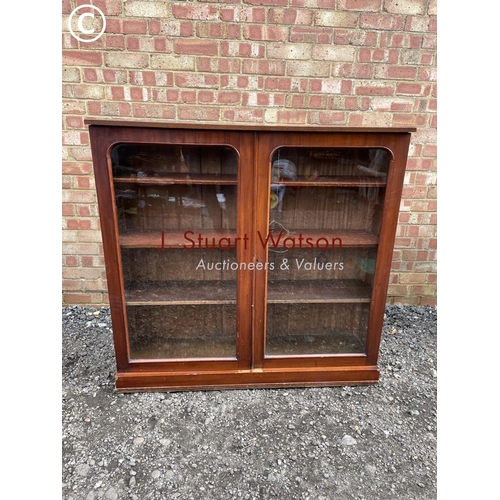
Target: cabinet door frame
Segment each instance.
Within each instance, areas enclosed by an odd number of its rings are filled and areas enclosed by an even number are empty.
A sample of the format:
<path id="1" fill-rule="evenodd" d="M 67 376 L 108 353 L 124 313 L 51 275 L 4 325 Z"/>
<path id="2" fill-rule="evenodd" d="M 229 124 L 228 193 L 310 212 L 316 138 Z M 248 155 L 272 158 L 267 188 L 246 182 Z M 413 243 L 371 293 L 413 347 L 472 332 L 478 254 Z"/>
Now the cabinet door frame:
<path id="1" fill-rule="evenodd" d="M 391 156 L 377 250 L 372 298 L 370 304 L 368 328 L 366 339 L 365 353 L 355 354 L 319 354 L 294 356 L 265 354 L 267 291 L 268 272 L 266 268 L 255 273 L 254 286 L 254 295 L 256 300 L 254 304 L 252 367 L 259 369 L 303 369 L 323 367 L 361 366 L 373 366 L 377 363 L 391 264 L 408 148 L 410 139 L 410 133 L 342 132 L 320 132 L 314 130 L 297 132 L 286 131 L 278 132 L 260 132 L 257 139 L 255 159 L 255 187 L 256 191 L 254 233 L 267 234 L 269 226 L 269 197 L 271 178 L 271 160 L 273 152 L 280 147 L 357 148 L 381 148 L 387 150 Z M 256 262 L 268 263 L 268 250 L 256 242 L 255 253 Z"/>
<path id="2" fill-rule="evenodd" d="M 237 262 L 248 262 L 252 261 L 253 237 L 252 218 L 247 215 L 253 206 L 253 173 L 252 169 L 254 150 L 253 134 L 234 131 L 118 126 L 103 126 L 90 124 L 89 129 L 92 146 L 92 152 L 102 236 L 105 259 L 109 301 L 112 319 L 114 342 L 118 375 L 125 372 L 202 373 L 246 370 L 250 369 L 251 359 L 253 276 L 251 271 L 238 269 L 237 274 L 237 296 L 236 303 L 237 327 L 235 342 L 235 358 L 200 358 L 147 360 L 141 359 L 130 359 L 130 351 L 121 256 L 110 152 L 116 144 L 157 144 L 215 146 L 229 146 L 236 150 L 239 157 L 237 191 L 237 237 L 249 236 L 248 245 L 239 245 L 237 249 Z"/>

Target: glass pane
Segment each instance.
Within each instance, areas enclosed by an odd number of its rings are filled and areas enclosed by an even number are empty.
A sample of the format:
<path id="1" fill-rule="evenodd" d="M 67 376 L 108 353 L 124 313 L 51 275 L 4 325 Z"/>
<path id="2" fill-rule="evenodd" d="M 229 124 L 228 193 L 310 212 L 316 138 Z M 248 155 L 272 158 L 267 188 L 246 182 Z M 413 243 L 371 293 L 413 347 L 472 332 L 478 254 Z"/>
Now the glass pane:
<path id="1" fill-rule="evenodd" d="M 236 305 L 206 305 L 142 306 L 132 307 L 127 305 L 127 312 L 129 329 L 130 353 L 131 359 L 166 359 L 234 357 L 235 353 Z"/>
<path id="2" fill-rule="evenodd" d="M 189 180 L 191 175 L 195 179 L 199 176 L 217 176 L 223 178 L 227 177 L 236 180 L 238 165 L 237 151 L 227 146 L 193 146 L 160 144 L 156 145 L 150 144 L 119 144 L 114 147 L 111 153 L 112 166 L 114 178 L 137 178 L 141 179 L 160 178 L 166 175 Z"/>
<path id="3" fill-rule="evenodd" d="M 270 162 L 271 176 L 269 231 L 267 235 L 258 235 L 262 244 L 267 245 L 269 262 L 266 339 L 266 355 L 311 355 L 365 353 L 365 347 L 378 241 L 390 154 L 381 149 L 355 149 L 297 148 L 287 147 L 278 149 Z"/>
<path id="4" fill-rule="evenodd" d="M 236 357 L 236 290 L 237 270 L 236 231 L 238 155 L 233 149 L 223 146 L 127 145 L 117 145 L 111 153 L 128 325 L 130 352 L 131 359 L 232 358 Z"/>
<path id="5" fill-rule="evenodd" d="M 274 154 L 272 160 L 272 182 L 284 180 L 294 180 L 298 181 L 311 180 L 328 180 L 332 177 L 349 178 L 353 181 L 358 181 L 364 178 L 373 181 L 378 180 L 385 183 L 391 155 L 385 150 L 380 148 L 363 149 L 327 148 L 312 148 L 284 147 L 278 149 Z"/>
<path id="6" fill-rule="evenodd" d="M 180 184 L 147 186 L 120 182 L 115 185 L 115 192 L 117 207 L 117 216 L 120 233 L 133 232 L 146 232 L 155 230 L 161 235 L 161 231 L 170 232 L 208 230 L 235 230 L 236 224 L 236 185 L 224 185 Z"/>
<path id="7" fill-rule="evenodd" d="M 363 353 L 365 350 L 366 332 L 368 321 L 369 304 L 268 304 L 268 329 L 267 346 L 267 355 L 294 355 L 344 353 Z"/>

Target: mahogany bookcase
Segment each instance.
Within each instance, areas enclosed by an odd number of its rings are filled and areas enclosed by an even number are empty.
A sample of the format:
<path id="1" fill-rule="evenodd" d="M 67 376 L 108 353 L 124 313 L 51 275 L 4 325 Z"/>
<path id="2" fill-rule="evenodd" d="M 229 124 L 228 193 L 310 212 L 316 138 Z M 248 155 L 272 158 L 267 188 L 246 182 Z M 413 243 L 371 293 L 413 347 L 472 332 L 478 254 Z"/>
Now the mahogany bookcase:
<path id="1" fill-rule="evenodd" d="M 206 124 L 88 120 L 105 258 L 117 367 L 116 389 L 124 391 L 300 386 L 376 383 L 379 377 L 377 363 L 398 214 L 411 132 L 409 128 L 350 128 L 275 126 L 229 126 Z"/>

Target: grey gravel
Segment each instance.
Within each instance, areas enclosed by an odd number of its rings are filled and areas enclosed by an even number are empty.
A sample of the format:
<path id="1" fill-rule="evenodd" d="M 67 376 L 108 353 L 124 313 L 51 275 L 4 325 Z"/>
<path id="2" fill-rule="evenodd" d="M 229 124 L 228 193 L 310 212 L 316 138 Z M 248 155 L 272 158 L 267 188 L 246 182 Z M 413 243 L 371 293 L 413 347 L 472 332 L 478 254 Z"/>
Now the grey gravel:
<path id="1" fill-rule="evenodd" d="M 342 439 L 341 441 L 342 445 L 346 446 L 350 446 L 358 444 L 357 443 L 356 439 L 349 435 L 345 435 Z"/>
<path id="2" fill-rule="evenodd" d="M 66 500 L 177 499 L 213 500 L 238 499 L 382 500 L 391 499 L 424 500 L 436 498 L 436 315 L 436 308 L 395 305 L 387 307 L 379 362 L 381 377 L 378 385 L 322 388 L 274 389 L 118 394 L 114 391 L 115 366 L 110 317 L 108 308 L 67 307 L 62 310 L 63 333 L 62 498 Z"/>

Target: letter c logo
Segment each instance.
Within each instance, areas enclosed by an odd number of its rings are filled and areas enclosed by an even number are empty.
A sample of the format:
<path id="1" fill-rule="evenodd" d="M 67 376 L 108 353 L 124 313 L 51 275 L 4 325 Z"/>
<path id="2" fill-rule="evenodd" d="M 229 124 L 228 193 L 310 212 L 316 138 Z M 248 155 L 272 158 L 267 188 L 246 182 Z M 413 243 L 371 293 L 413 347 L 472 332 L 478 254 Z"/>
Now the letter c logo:
<path id="1" fill-rule="evenodd" d="M 68 20 L 68 27 L 70 32 L 74 38 L 82 42 L 88 43 L 96 40 L 100 38 L 104 32 L 106 25 L 106 19 L 102 11 L 98 7 L 88 4 L 79 6 L 72 11 Z M 102 26 L 101 30 L 98 35 L 93 38 L 82 38 L 75 33 L 72 26 L 72 21 L 74 16 L 77 12 L 84 8 L 88 8 L 93 11 L 97 11 L 99 15 L 102 20 Z M 84 35 L 89 35 L 95 33 L 95 28 L 86 29 L 83 24 L 85 19 L 88 18 L 95 19 L 95 15 L 94 12 L 85 12 L 78 16 L 77 27 L 79 32 Z"/>

